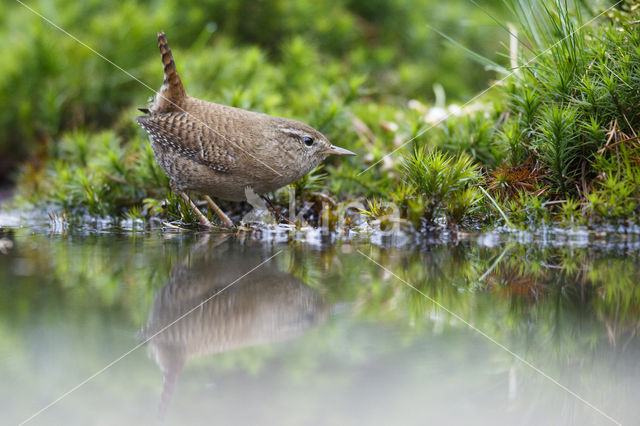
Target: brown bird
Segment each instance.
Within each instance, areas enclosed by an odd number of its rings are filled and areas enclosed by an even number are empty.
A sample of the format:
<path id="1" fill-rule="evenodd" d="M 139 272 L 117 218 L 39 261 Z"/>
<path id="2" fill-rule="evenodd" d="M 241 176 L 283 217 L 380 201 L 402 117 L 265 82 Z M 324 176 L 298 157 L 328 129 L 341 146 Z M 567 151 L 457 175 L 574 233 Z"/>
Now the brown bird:
<path id="1" fill-rule="evenodd" d="M 204 101 L 187 95 L 176 69 L 170 48 L 164 33 L 160 32 L 157 37 L 164 68 L 164 82 L 149 108 L 139 109 L 149 115 L 136 117 L 138 124 L 147 131 L 156 160 L 170 178 L 171 187 L 193 209 L 202 225 L 211 226 L 208 220 L 191 201 L 185 191 L 192 190 L 202 194 L 209 205 L 218 215 L 226 226 L 232 227 L 233 223 L 208 195 L 231 201 L 242 201 L 246 199 L 245 190 L 247 186 L 260 195 L 273 191 L 298 179 L 314 168 L 330 154 L 343 155 L 356 155 L 348 150 L 332 145 L 325 136 L 313 128 L 300 122 Z"/>

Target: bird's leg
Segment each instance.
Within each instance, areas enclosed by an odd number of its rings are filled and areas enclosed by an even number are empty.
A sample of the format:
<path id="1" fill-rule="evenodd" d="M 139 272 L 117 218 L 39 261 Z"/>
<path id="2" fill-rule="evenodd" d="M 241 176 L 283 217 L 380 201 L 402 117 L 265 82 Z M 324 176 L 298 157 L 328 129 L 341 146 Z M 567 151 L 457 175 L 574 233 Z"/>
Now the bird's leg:
<path id="1" fill-rule="evenodd" d="M 181 191 L 180 190 L 179 194 L 185 202 L 197 216 L 201 225 L 207 227 L 211 228 L 212 225 L 205 215 L 198 209 L 185 192 Z"/>
<path id="2" fill-rule="evenodd" d="M 207 195 L 203 195 L 203 197 L 210 207 L 218 216 L 226 227 L 233 228 L 234 228 L 234 224 L 233 223 L 229 218 L 211 198 Z"/>

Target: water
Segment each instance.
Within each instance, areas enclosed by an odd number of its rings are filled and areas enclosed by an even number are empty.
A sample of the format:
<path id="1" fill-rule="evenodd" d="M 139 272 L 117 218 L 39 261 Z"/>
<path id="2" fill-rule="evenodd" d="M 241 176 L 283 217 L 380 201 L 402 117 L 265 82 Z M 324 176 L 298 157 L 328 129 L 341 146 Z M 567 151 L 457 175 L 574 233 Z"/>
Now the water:
<path id="1" fill-rule="evenodd" d="M 62 397 L 27 423 L 35 425 L 217 424 L 314 425 L 459 424 L 463 425 L 614 424 L 639 424 L 640 350 L 637 333 L 640 322 L 640 243 L 631 237 L 618 236 L 566 238 L 559 235 L 532 236 L 486 235 L 445 242 L 436 239 L 395 248 L 358 242 L 339 242 L 329 245 L 269 242 L 174 232 L 44 232 L 17 228 L 3 231 L 0 241 L 0 359 L 0 424 L 18 424 Z"/>

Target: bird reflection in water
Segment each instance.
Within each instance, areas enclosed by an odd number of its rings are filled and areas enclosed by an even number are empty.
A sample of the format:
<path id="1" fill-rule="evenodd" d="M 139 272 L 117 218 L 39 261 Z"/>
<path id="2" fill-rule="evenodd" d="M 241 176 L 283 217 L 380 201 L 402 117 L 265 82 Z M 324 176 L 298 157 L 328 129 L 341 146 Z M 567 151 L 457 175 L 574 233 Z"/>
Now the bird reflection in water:
<path id="1" fill-rule="evenodd" d="M 164 381 L 158 416 L 164 417 L 177 382 L 185 363 L 192 358 L 250 346 L 286 340 L 296 337 L 328 317 L 329 309 L 316 291 L 292 275 L 278 269 L 272 259 L 242 279 L 238 279 L 272 255 L 264 250 L 236 245 L 232 246 L 224 241 L 210 244 L 206 236 L 184 261 L 172 269 L 169 281 L 155 296 L 146 326 L 139 333 L 140 340 L 148 340 L 148 350 L 162 372 Z M 162 330 L 181 316 L 185 316 L 166 329 Z M 194 312 L 184 315 L 198 305 Z M 234 284 L 225 289 L 228 285 L 237 280 Z"/>

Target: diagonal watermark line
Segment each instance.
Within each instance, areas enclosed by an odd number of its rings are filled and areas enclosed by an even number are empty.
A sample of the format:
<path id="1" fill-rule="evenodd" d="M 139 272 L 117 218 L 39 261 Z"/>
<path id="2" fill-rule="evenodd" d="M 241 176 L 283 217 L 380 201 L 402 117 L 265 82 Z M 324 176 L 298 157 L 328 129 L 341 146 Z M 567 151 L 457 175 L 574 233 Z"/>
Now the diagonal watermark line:
<path id="1" fill-rule="evenodd" d="M 75 391 L 104 372 L 111 367 L 129 355 L 136 350 L 143 346 L 155 337 L 162 333 L 193 312 L 202 308 L 202 306 L 247 276 L 261 267 L 280 254 L 283 250 L 280 250 L 239 277 L 217 292 L 205 299 L 149 337 L 142 341 L 126 352 L 72 388 L 67 391 L 45 406 L 20 423 L 19 426 L 26 424 L 45 411 L 50 408 Z"/>
<path id="2" fill-rule="evenodd" d="M 603 11 L 573 31 L 569 34 L 552 45 L 520 66 L 515 68 L 508 74 L 500 80 L 498 80 L 463 104 L 461 108 L 465 107 L 479 98 L 496 86 L 499 85 L 512 76 L 519 69 L 527 66 L 541 56 L 545 54 L 555 47 L 587 26 L 622 2 L 624 0 L 619 0 L 618 2 Z M 390 152 L 386 154 L 381 158 L 359 173 L 357 176 L 360 176 L 382 162 L 386 158 L 392 155 L 419 137 L 423 135 L 433 128 L 438 126 L 447 120 L 450 116 L 452 112 L 448 112 L 445 116 L 430 126 L 420 131 L 414 136 Z"/>
<path id="3" fill-rule="evenodd" d="M 455 318 L 511 355 L 515 358 L 529 367 L 556 385 L 588 406 L 615 424 L 622 426 L 621 423 L 582 397 L 578 394 L 559 382 L 522 357 L 518 355 L 504 345 L 473 325 L 469 322 L 417 288 L 413 285 L 396 274 L 375 260 L 358 249 L 357 252 L 406 285 Z"/>
<path id="4" fill-rule="evenodd" d="M 129 72 L 106 57 L 102 54 L 73 35 L 20 0 L 14 0 L 18 3 L 57 29 L 107 62 L 137 82 L 171 104 L 184 113 L 210 130 L 217 135 L 257 161 L 275 173 L 279 176 L 283 175 L 267 164 L 244 149 L 221 133 L 211 127 L 199 118 L 194 116 L 178 105 Z"/>

